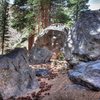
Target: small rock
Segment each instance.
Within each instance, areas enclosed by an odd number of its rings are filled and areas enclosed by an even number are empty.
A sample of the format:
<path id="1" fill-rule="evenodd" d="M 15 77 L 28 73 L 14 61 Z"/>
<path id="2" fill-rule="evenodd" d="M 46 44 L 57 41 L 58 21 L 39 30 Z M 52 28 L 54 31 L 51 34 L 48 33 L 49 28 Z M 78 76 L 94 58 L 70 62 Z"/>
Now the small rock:
<path id="1" fill-rule="evenodd" d="M 45 77 L 49 75 L 50 73 L 48 69 L 37 69 L 35 70 L 36 76 L 40 76 Z"/>

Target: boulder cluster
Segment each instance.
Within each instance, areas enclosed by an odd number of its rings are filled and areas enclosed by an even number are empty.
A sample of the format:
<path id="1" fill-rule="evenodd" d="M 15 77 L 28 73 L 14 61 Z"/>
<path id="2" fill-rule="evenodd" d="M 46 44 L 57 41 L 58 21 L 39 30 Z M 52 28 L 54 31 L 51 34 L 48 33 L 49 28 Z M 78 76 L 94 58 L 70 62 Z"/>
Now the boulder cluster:
<path id="1" fill-rule="evenodd" d="M 48 27 L 40 34 L 37 37 L 33 45 L 33 47 L 27 55 L 27 50 L 24 48 L 18 48 L 12 51 L 8 54 L 1 56 L 0 57 L 0 99 L 2 95 L 4 100 L 5 100 L 10 97 L 18 97 L 29 92 L 34 89 L 38 87 L 38 84 L 36 79 L 34 69 L 30 68 L 29 64 L 39 64 L 49 62 L 52 57 L 52 56 L 55 52 L 57 56 L 58 55 L 60 51 L 64 53 L 64 58 L 65 56 L 66 61 L 68 61 L 71 66 L 74 66 L 68 71 L 68 75 L 72 82 L 85 86 L 93 90 L 100 90 L 100 11 L 86 11 L 81 13 L 79 18 L 72 29 L 68 30 L 64 25 L 60 24 L 55 24 Z"/>

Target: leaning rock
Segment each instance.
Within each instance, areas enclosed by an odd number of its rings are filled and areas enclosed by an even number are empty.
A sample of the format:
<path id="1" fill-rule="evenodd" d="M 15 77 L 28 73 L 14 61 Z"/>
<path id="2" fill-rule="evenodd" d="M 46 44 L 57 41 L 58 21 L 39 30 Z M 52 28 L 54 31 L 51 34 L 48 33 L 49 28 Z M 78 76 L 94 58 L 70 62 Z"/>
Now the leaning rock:
<path id="1" fill-rule="evenodd" d="M 65 49 L 65 55 L 66 59 L 70 61 L 71 64 L 76 64 L 80 61 L 87 61 L 100 59 L 100 11 L 84 11 L 86 12 L 82 12 L 79 19 L 76 23 L 74 27 L 68 34 L 66 38 Z"/>
<path id="2" fill-rule="evenodd" d="M 46 48 L 44 47 L 45 48 L 33 47 L 29 54 L 29 60 L 30 64 L 39 64 L 49 62 L 52 55 L 52 52 Z"/>
<path id="3" fill-rule="evenodd" d="M 96 60 L 98 61 L 93 61 L 85 63 L 81 63 L 78 65 L 73 68 L 75 69 L 70 70 L 68 73 L 69 77 L 73 82 L 87 87 L 93 90 L 100 90 L 100 60 Z"/>
<path id="4" fill-rule="evenodd" d="M 0 57 L 0 93 L 2 96 L 4 100 L 6 100 L 11 97 L 15 97 L 23 95 L 31 91 L 37 87 L 37 82 L 35 78 L 35 72 L 33 72 L 33 71 L 29 66 L 27 57 L 27 53 L 26 49 L 19 48 L 14 50 L 13 51 L 6 55 Z"/>

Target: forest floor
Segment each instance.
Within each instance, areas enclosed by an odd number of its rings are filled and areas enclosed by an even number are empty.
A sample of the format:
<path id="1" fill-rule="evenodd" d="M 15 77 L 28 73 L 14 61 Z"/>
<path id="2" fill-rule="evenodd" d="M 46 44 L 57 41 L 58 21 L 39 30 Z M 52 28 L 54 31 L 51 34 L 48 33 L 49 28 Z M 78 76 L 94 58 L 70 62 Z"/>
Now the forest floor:
<path id="1" fill-rule="evenodd" d="M 52 72 L 47 76 L 37 77 L 38 80 L 40 85 L 40 89 L 37 93 L 33 93 L 33 97 L 34 99 L 32 100 L 100 100 L 100 92 L 92 91 L 86 88 L 79 85 L 73 84 L 69 79 L 67 75 L 68 67 L 67 65 L 68 65 L 65 61 L 61 61 L 61 62 L 56 61 L 56 64 L 55 62 L 48 64 L 35 65 L 34 67 L 37 68 L 45 68 L 50 70 Z M 66 66 L 63 65 L 65 65 L 66 63 Z M 34 98 L 35 97 L 37 98 Z"/>

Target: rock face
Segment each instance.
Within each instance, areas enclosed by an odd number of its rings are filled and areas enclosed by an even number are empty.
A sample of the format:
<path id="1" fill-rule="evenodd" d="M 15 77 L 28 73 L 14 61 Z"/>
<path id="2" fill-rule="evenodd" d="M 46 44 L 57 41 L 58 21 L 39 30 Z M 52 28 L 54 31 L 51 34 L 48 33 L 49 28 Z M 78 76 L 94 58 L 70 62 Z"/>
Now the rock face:
<path id="1" fill-rule="evenodd" d="M 100 90 L 100 60 L 96 60 L 98 61 L 93 61 L 85 63 L 82 63 L 74 67 L 74 69 L 70 70 L 68 74 L 69 74 L 69 78 L 74 82 L 78 84 L 80 84 L 84 86 L 86 86 L 91 89 L 94 90 Z"/>
<path id="2" fill-rule="evenodd" d="M 76 64 L 81 61 L 87 61 L 100 59 L 100 11 L 85 11 L 87 12 L 82 12 L 79 19 L 76 23 L 75 26 L 72 31 L 71 30 L 67 36 L 67 39 L 65 45 L 65 55 L 66 59 L 70 61 L 70 63 L 75 64 Z"/>
<path id="3" fill-rule="evenodd" d="M 86 12 L 82 12 L 79 19 L 76 23 L 74 27 L 68 34 L 66 38 L 67 38 L 65 45 L 65 49 L 64 47 L 65 53 L 65 58 L 70 61 L 68 62 L 74 66 L 74 69 L 70 70 L 69 72 L 69 76 L 71 80 L 75 83 L 82 84 L 80 85 L 86 86 L 91 89 L 96 90 L 100 90 L 100 11 L 84 11 Z"/>
<path id="4" fill-rule="evenodd" d="M 62 24 L 55 24 L 50 26 L 45 29 L 44 30 L 42 33 L 40 33 L 36 40 L 34 45 L 37 47 L 47 47 L 49 50 L 54 51 L 55 51 L 55 52 L 60 50 L 64 45 L 64 44 L 66 37 L 67 32 L 68 34 L 68 29 Z"/>
<path id="5" fill-rule="evenodd" d="M 10 97 L 15 97 L 20 96 L 27 93 L 32 90 L 36 88 L 37 86 L 37 82 L 35 78 L 35 73 L 29 66 L 27 57 L 27 53 L 26 49 L 20 48 L 14 50 L 13 51 L 6 55 L 0 57 L 0 93 L 2 96 L 4 100 L 8 100 L 6 99 Z"/>
<path id="6" fill-rule="evenodd" d="M 49 62 L 52 55 L 52 52 L 46 48 L 33 47 L 31 51 L 30 50 L 29 60 L 30 64 L 39 64 Z"/>

